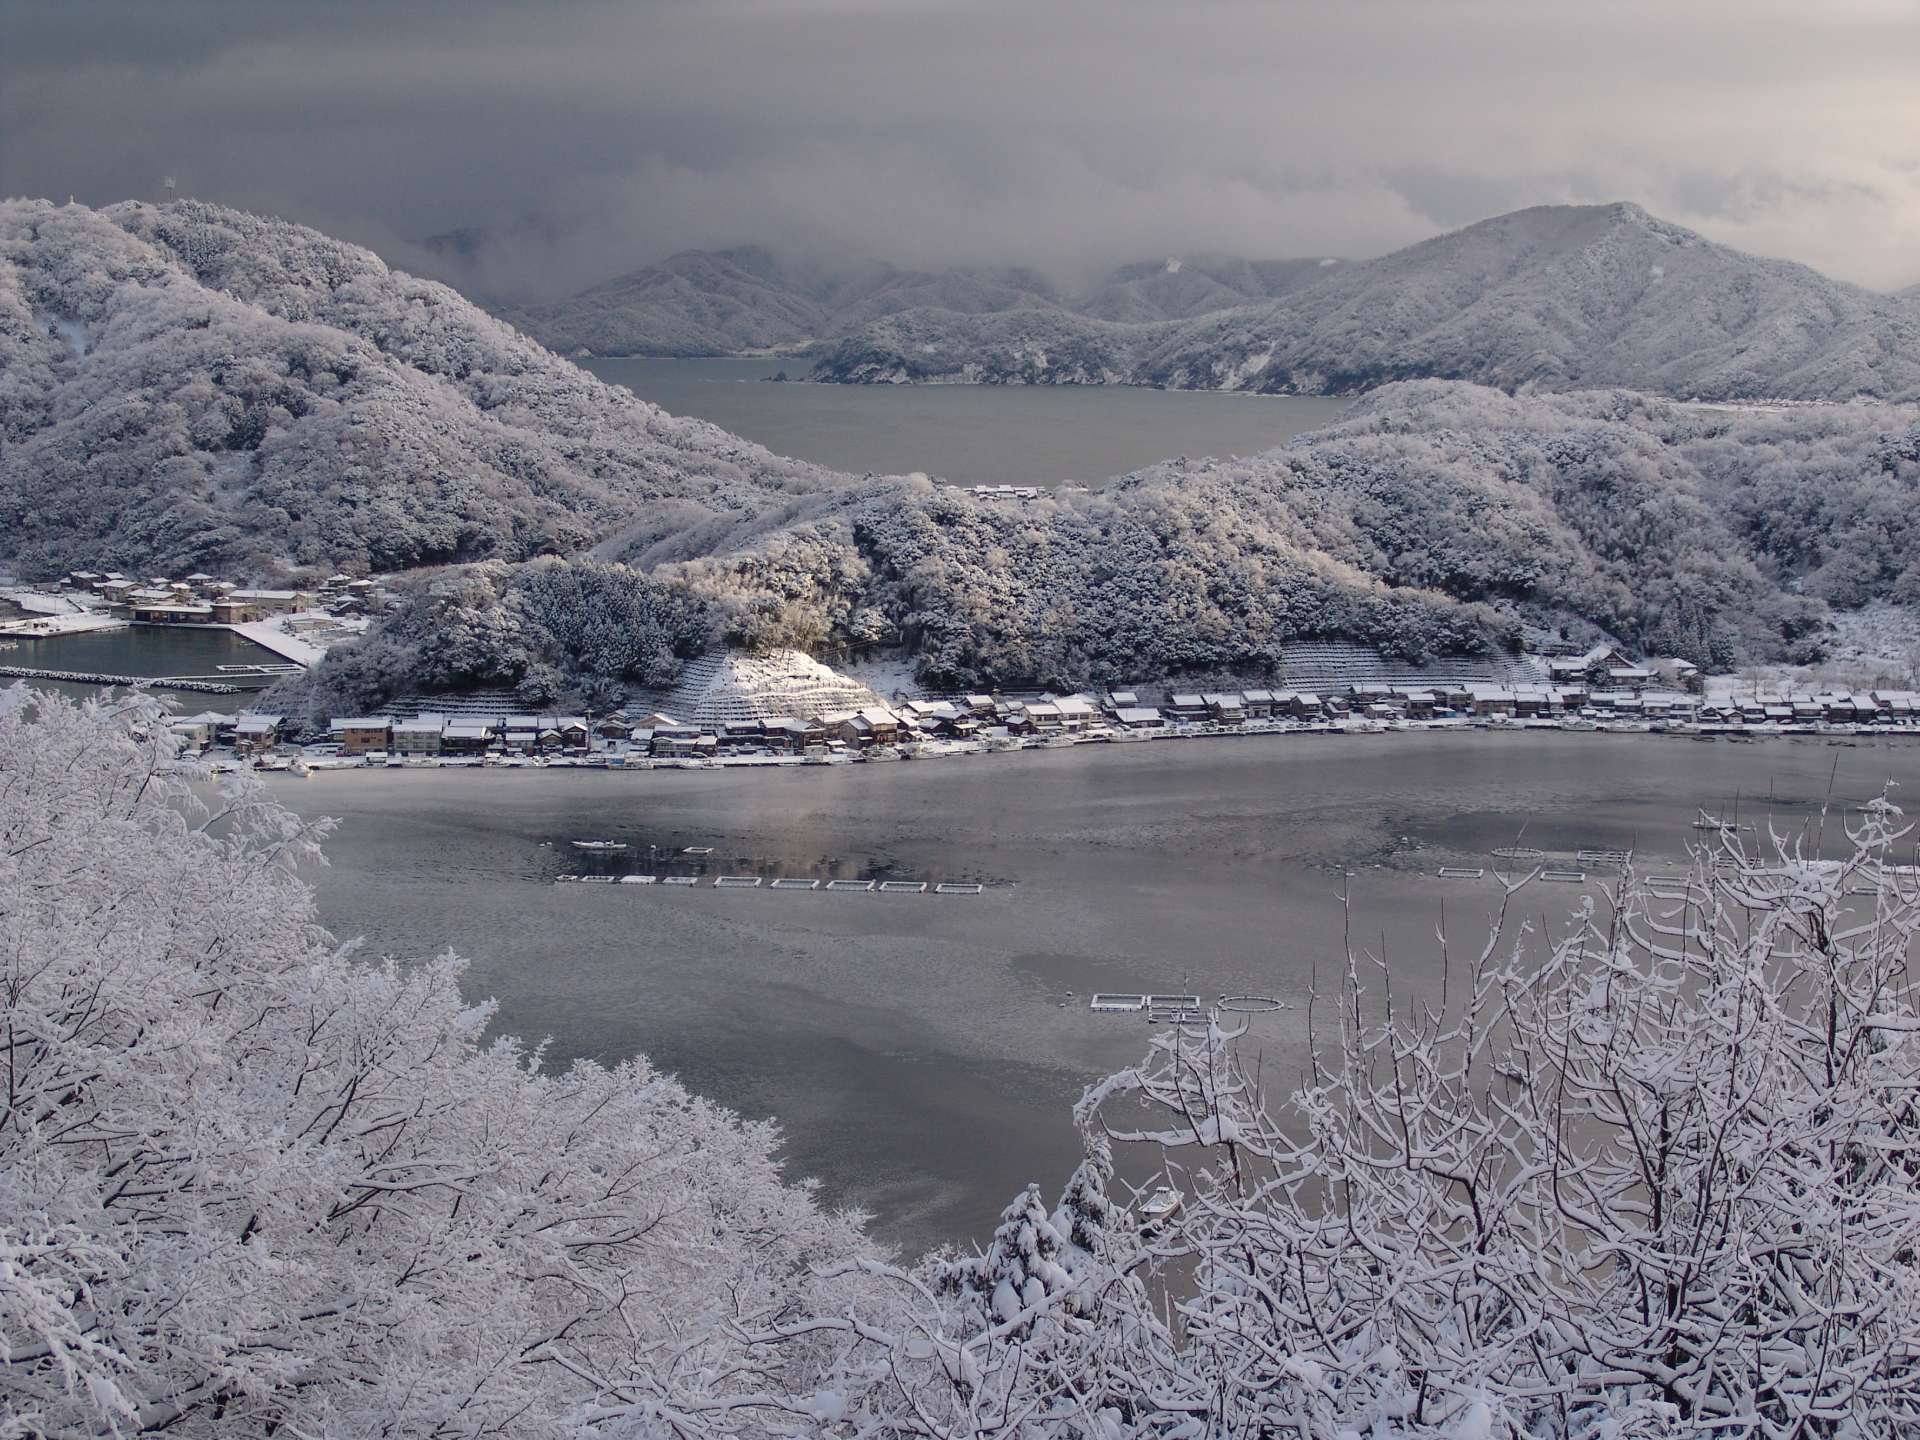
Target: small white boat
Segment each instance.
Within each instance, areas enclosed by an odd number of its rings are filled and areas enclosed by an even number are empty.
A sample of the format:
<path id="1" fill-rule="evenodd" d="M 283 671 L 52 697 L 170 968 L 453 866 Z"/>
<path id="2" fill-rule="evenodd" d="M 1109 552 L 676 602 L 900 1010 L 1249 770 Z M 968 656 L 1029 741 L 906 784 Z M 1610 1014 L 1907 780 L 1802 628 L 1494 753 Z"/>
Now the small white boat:
<path id="1" fill-rule="evenodd" d="M 575 839 L 570 842 L 574 848 L 591 852 L 612 852 L 623 851 L 628 848 L 626 842 L 607 840 L 587 840 Z"/>
<path id="2" fill-rule="evenodd" d="M 1182 1202 L 1179 1192 L 1169 1187 L 1160 1187 L 1142 1205 L 1139 1210 L 1143 1225 L 1151 1227 L 1162 1224 L 1178 1211 Z"/>

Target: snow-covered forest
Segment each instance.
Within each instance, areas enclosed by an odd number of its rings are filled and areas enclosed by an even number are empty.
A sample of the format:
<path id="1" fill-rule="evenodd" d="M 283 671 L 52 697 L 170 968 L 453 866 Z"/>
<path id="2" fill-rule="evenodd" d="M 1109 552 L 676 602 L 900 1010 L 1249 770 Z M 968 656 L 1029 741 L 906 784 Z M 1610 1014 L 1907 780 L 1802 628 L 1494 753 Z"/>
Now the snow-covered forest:
<path id="1" fill-rule="evenodd" d="M 1315 1067 L 1288 1090 L 1217 1025 L 1161 1036 L 1142 1062 L 1091 1087 L 1075 1111 L 1085 1156 L 1051 1202 L 1037 1185 L 1014 1197 L 984 1250 L 894 1260 L 780 1174 L 776 1131 L 705 1104 L 644 1061 L 560 1068 L 491 1029 L 454 956 L 362 957 L 320 928 L 300 871 L 324 841 L 244 777 L 215 788 L 179 759 L 150 701 L 77 703 L 15 688 L 0 703 L 0 888 L 8 1087 L 0 1153 L 0 1435 L 801 1436 L 1146 1440 L 1185 1435 L 1441 1437 L 1881 1437 L 1920 1427 L 1920 1120 L 1914 1105 L 1920 1024 L 1910 972 L 1920 894 L 1894 867 L 1913 831 L 1885 801 L 1856 817 L 1851 859 L 1817 864 L 1780 839 L 1749 855 L 1731 833 L 1697 858 L 1685 899 L 1625 879 L 1608 899 L 1540 923 L 1522 877 L 1484 940 L 1457 935 L 1431 959 L 1445 981 L 1437 1003 L 1410 1010 L 1365 956 L 1329 957 L 1310 1012 Z M 1116 1173 L 1122 1157 L 1144 1157 L 1186 1202 L 1156 1224 Z"/>

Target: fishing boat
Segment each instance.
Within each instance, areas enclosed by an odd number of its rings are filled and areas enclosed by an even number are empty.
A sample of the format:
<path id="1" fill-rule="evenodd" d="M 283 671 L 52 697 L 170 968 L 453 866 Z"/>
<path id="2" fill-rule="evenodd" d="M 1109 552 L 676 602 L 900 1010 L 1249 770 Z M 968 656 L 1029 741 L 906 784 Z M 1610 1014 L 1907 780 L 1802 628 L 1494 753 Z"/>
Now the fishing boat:
<path id="1" fill-rule="evenodd" d="M 1169 1187 L 1160 1187 L 1142 1205 L 1139 1212 L 1144 1226 L 1153 1227 L 1163 1224 L 1177 1212 L 1181 1204 L 1181 1197 L 1179 1192 Z"/>
<path id="2" fill-rule="evenodd" d="M 613 840 L 589 840 L 575 839 L 570 842 L 575 849 L 592 852 L 614 852 L 623 851 L 628 848 L 627 843 Z"/>

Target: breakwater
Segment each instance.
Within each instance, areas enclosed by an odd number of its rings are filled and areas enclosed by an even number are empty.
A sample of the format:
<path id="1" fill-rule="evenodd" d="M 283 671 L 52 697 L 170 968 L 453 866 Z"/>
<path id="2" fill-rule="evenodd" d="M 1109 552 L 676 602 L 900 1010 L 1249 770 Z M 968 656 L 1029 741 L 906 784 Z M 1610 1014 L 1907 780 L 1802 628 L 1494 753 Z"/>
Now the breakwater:
<path id="1" fill-rule="evenodd" d="M 256 687 L 243 687 L 224 681 L 194 677 L 160 677 L 119 675 L 94 672 L 76 672 L 7 665 L 0 665 L 0 677 L 46 680 L 82 684 L 124 687 L 154 687 L 214 694 L 239 694 Z"/>

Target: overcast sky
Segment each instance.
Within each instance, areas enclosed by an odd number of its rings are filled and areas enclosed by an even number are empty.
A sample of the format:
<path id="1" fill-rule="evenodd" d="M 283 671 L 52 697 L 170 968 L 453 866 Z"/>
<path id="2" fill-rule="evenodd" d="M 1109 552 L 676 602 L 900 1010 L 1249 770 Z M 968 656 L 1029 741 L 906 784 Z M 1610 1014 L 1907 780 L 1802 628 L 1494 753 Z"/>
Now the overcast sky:
<path id="1" fill-rule="evenodd" d="M 100 202 L 159 195 L 162 175 L 177 174 L 183 192 L 305 221 L 428 269 L 413 241 L 461 226 L 496 236 L 485 275 L 458 277 L 505 295 L 553 294 L 686 248 L 748 243 L 917 264 L 1026 262 L 1063 274 L 1130 259 L 1211 249 L 1257 257 L 1367 256 L 1522 205 L 1630 200 L 1713 238 L 1884 289 L 1920 282 L 1920 5 L 1907 0 L 1707 0 L 1613 3 L 1602 0 L 1322 0 L 1317 3 L 933 0 L 463 0 L 459 3 L 0 2 L 0 192 Z"/>

